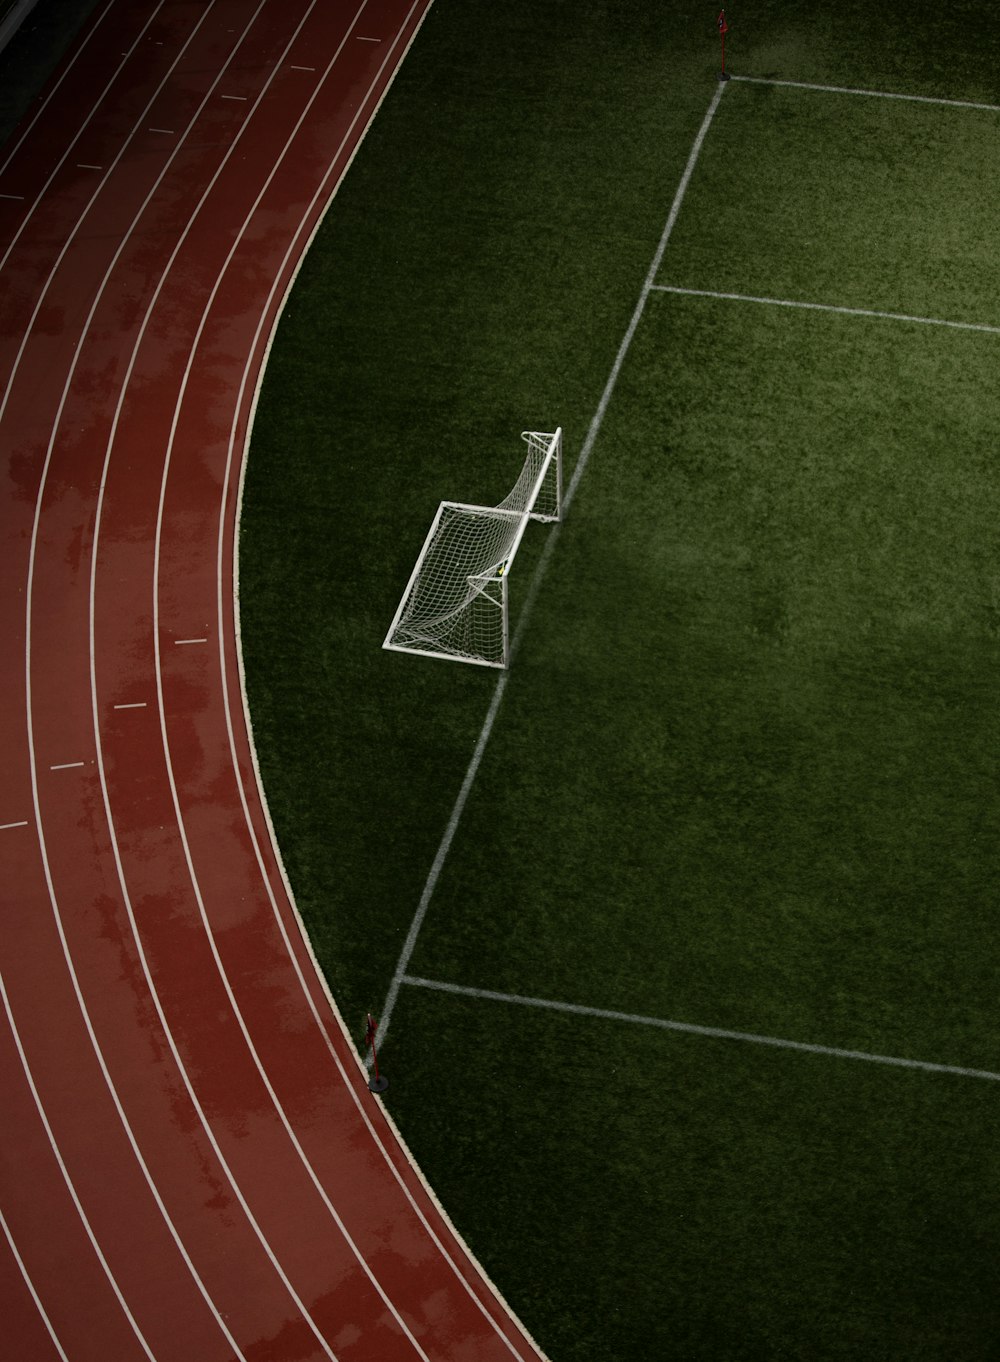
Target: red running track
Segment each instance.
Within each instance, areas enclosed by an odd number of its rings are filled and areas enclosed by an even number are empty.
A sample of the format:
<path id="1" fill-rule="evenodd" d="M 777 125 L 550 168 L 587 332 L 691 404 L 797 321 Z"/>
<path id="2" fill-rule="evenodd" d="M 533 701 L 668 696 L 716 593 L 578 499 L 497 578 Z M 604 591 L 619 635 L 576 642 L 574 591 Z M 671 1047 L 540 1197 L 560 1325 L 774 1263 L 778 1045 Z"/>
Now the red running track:
<path id="1" fill-rule="evenodd" d="M 192 1362 L 333 1359 L 349 1362 L 536 1360 L 542 1356 L 473 1262 L 406 1155 L 323 989 L 283 884 L 256 782 L 239 681 L 233 577 L 234 539 L 244 446 L 265 349 L 296 265 L 431 0 L 103 0 L 43 105 L 0 164 L 0 443 L 7 480 L 2 505 L 2 706 L 0 1020 L 3 1132 L 0 1144 L 0 1352 L 18 1362 Z"/>

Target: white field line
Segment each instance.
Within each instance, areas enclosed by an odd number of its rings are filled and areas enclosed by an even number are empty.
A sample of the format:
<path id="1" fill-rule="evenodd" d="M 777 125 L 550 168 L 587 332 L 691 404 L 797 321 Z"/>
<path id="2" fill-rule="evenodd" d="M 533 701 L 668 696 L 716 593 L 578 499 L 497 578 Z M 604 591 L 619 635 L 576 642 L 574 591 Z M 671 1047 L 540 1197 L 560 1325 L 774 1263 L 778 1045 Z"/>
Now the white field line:
<path id="1" fill-rule="evenodd" d="M 652 285 L 654 291 L 678 295 L 749 303 L 794 309 L 806 310 L 979 332 L 1000 335 L 1000 326 L 943 319 L 795 300 L 781 299 L 730 292 L 698 289 L 666 285 Z"/>
<path id="2" fill-rule="evenodd" d="M 711 123 L 727 85 L 719 82 L 695 139 L 629 324 L 621 343 L 563 499 L 563 515 L 568 512 L 588 463 L 623 365 L 632 343 Z M 379 1018 L 379 1033 L 383 1046 L 392 1019 L 402 979 L 405 974 L 437 883 L 447 858 L 473 786 L 507 685 L 508 673 L 504 673 L 498 680 L 471 759 L 429 873 L 397 963 Z M 553 526 L 532 578 L 511 645 L 510 659 L 512 666 L 561 529 L 562 520 Z"/>
<path id="3" fill-rule="evenodd" d="M 715 1039 L 731 1040 L 831 1057 L 997 1082 L 1000 1082 L 1000 1073 L 947 1064 L 903 1058 L 791 1040 L 758 1034 L 681 1022 L 535 997 L 462 986 L 407 974 L 400 982 L 408 985 L 456 995 L 654 1028 Z"/>
<path id="4" fill-rule="evenodd" d="M 120 1287 L 97 1239 L 61 1152 L 40 1095 L 18 1030 L 2 975 L 0 975 L 0 995 L 25 1077 L 55 1160 L 88 1239 L 120 1307 L 145 1355 L 153 1362 L 157 1361 L 131 1311 Z"/>
<path id="5" fill-rule="evenodd" d="M 128 50 L 103 90 L 98 96 L 90 112 L 80 125 L 76 133 L 55 165 L 14 235 L 0 260 L 0 271 L 2 271 L 35 210 L 51 186 L 55 177 L 69 157 L 127 62 L 166 0 L 160 0 Z M 47 104 L 56 92 L 72 66 L 82 53 L 84 44 L 75 55 L 45 101 L 14 146 L 0 169 L 1 176 Z M 95 29 L 111 7 L 110 3 L 94 25 Z M 89 210 L 89 202 L 83 213 Z M 86 41 L 92 36 L 92 30 Z"/>
<path id="6" fill-rule="evenodd" d="M 29 552 L 25 613 L 25 658 L 26 722 L 32 792 L 36 826 L 48 895 L 64 958 L 84 1025 L 106 1086 L 127 1139 L 156 1206 L 198 1293 L 238 1359 L 244 1357 L 226 1322 L 210 1296 L 171 1217 L 142 1152 L 103 1053 L 78 976 L 66 933 L 49 861 L 40 801 L 32 701 L 31 670 L 33 591 L 42 505 L 62 417 L 85 339 L 117 263 L 177 155 L 267 0 L 260 0 L 228 58 L 219 71 L 121 239 L 92 302 L 62 392 L 45 455 L 37 494 Z M 208 5 L 173 63 L 172 71 L 215 5 Z M 82 221 L 82 216 L 61 253 L 60 260 Z M 55 273 L 55 266 L 41 294 L 43 299 Z"/>
<path id="7" fill-rule="evenodd" d="M 1000 106 L 993 104 L 901 93 L 863 89 L 739 75 L 732 75 L 731 80 L 752 84 L 757 84 L 873 98 L 992 112 L 1000 112 Z"/>
<path id="8" fill-rule="evenodd" d="M 363 1099 L 332 1042 L 305 977 L 272 888 L 241 777 L 229 691 L 225 646 L 220 647 L 221 681 L 231 753 L 246 824 L 275 921 L 308 1006 L 328 1052 L 372 1140 L 412 1210 L 473 1303 L 492 1324 L 492 1317 L 419 1205 L 371 1119 Z M 281 854 L 266 798 L 254 741 L 240 637 L 239 586 L 239 530 L 247 465 L 246 456 L 240 461 L 234 546 L 233 617 L 243 719 L 253 765 L 257 795 L 268 828 L 270 845 L 279 869 L 289 905 L 300 927 L 300 940 L 313 963 L 314 976 L 353 1055 L 356 1044 L 327 983 L 298 910 Z M 239 412 L 250 375 L 252 360 L 284 269 L 297 251 L 295 236 L 289 246 L 264 308 L 244 371 L 232 426 L 220 505 L 217 570 L 219 637 L 224 638 L 226 619 L 223 597 L 225 522 L 228 489 L 231 480 Z M 328 200 L 293 268 L 273 320 L 257 376 L 244 445 L 249 446 L 267 362 L 281 318 L 310 247 L 363 140 L 361 136 L 333 189 L 325 189 L 326 177 L 301 216 L 304 224 L 325 192 Z M 542 1357 L 542 1351 L 518 1320 L 456 1228 L 424 1175 L 384 1106 L 381 1113 L 427 1195 L 482 1280 L 493 1290 L 495 1301 Z M 398 72 L 430 8 L 430 0 L 394 69 Z M 398 33 L 371 84 L 379 80 L 398 43 Z M 332 169 L 353 131 L 357 117 L 329 162 Z M 368 124 L 374 120 L 395 78 L 394 74 L 380 96 Z M 501 1340 L 516 1359 L 524 1362 L 510 1340 L 500 1333 Z M 415 0 L 403 25 L 408 22 L 419 0 Z M 358 117 L 365 100 L 360 98 Z"/>
<path id="9" fill-rule="evenodd" d="M 254 1065 L 288 1139 L 318 1195 L 364 1275 L 420 1358 L 430 1361 L 357 1244 L 312 1165 L 286 1113 L 257 1050 L 223 962 L 204 901 L 188 837 L 175 779 L 168 730 L 163 684 L 159 618 L 159 585 L 165 499 L 178 423 L 199 344 L 223 280 L 268 188 L 366 8 L 367 0 L 362 0 L 349 26 L 323 72 L 236 235 L 206 303 L 193 339 L 175 405 L 164 458 L 156 523 L 153 577 L 153 621 L 154 655 L 160 728 L 169 786 L 186 865 L 207 940 L 219 978 Z M 305 1317 L 325 1350 L 330 1351 L 308 1312 Z M 245 388 L 247 369 L 252 361 L 251 348 L 240 389 L 240 398 Z M 344 139 L 349 137 L 360 114 L 360 106 Z M 129 369 L 130 374 L 138 351 L 138 340 Z M 143 325 L 144 329 L 156 299 L 155 295 Z M 128 378 L 119 400 L 120 413 Z M 166 269 L 157 288 L 157 295 L 166 277 Z M 275 75 L 281 68 L 280 60 L 274 67 Z M 237 768 L 237 786 L 243 794 Z M 251 112 L 251 117 L 260 101 L 260 95 Z M 108 446 L 109 454 L 114 437 L 113 432 Z M 176 250 L 167 269 L 176 257 Z M 221 567 L 219 573 L 221 597 Z"/>
<path id="10" fill-rule="evenodd" d="M 53 1325 L 45 1309 L 11 1233 L 6 1219 L 0 1209 L 0 1225 L 31 1297 L 49 1335 L 50 1339 L 62 1362 L 71 1362 L 60 1342 Z"/>

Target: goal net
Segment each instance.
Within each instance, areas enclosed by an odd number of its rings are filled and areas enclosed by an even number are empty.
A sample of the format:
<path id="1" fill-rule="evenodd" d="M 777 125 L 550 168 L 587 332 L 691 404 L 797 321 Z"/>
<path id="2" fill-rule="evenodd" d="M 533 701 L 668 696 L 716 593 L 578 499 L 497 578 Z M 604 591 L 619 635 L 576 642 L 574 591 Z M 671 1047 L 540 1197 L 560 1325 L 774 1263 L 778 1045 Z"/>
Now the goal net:
<path id="1" fill-rule="evenodd" d="M 510 569 L 529 520 L 558 521 L 561 509 L 561 428 L 552 433 L 523 432 L 529 450 L 513 489 L 497 506 L 487 507 L 447 501 L 440 505 L 383 644 L 384 648 L 502 668 L 508 666 L 510 645 L 508 587 Z"/>

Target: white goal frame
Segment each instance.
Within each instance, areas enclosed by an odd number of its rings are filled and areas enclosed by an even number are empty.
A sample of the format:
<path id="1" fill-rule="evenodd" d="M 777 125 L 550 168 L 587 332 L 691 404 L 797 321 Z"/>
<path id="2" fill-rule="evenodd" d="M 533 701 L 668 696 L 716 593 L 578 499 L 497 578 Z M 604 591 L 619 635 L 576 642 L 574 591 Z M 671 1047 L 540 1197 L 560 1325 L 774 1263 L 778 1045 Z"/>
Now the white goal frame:
<path id="1" fill-rule="evenodd" d="M 510 642 L 508 576 L 529 520 L 552 523 L 562 518 L 562 428 L 552 432 L 521 432 L 530 449 L 513 489 L 497 506 L 489 507 L 449 501 L 440 504 L 383 643 L 384 649 L 504 669 L 510 664 Z"/>

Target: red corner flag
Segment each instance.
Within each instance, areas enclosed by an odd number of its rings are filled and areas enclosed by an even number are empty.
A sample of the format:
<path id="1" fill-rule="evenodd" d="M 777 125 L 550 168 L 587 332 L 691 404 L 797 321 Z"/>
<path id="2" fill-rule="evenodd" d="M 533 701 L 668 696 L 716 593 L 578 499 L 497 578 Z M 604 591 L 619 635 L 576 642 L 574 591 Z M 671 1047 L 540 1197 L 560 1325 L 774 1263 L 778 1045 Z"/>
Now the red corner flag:
<path id="1" fill-rule="evenodd" d="M 725 36 L 728 31 L 728 26 L 725 15 L 725 11 L 723 8 L 719 13 L 717 23 L 720 34 L 721 48 L 721 65 L 720 80 L 725 81 L 729 81 L 729 76 L 726 71 L 725 66 Z"/>

